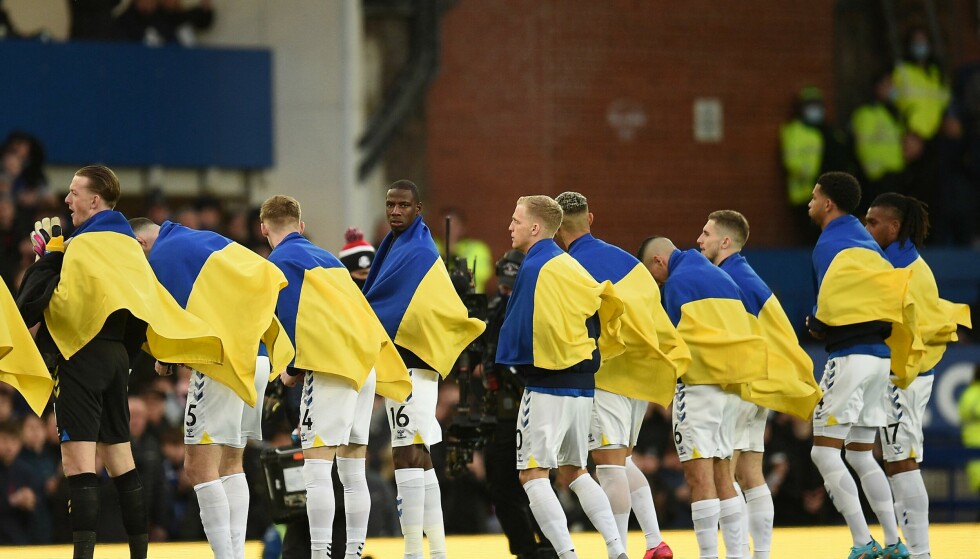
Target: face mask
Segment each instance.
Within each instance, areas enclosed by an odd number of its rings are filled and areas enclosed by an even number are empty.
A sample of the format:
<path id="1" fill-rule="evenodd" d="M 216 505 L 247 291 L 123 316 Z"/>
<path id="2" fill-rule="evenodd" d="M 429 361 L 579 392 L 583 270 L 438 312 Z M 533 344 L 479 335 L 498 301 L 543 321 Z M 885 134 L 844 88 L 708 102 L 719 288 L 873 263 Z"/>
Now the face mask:
<path id="1" fill-rule="evenodd" d="M 918 41 L 912 43 L 910 46 L 910 53 L 913 59 L 921 62 L 926 60 L 930 54 L 930 48 L 929 43 Z"/>
<path id="2" fill-rule="evenodd" d="M 818 125 L 823 123 L 824 117 L 824 109 L 821 105 L 812 104 L 804 107 L 802 114 L 803 121 L 811 125 Z"/>

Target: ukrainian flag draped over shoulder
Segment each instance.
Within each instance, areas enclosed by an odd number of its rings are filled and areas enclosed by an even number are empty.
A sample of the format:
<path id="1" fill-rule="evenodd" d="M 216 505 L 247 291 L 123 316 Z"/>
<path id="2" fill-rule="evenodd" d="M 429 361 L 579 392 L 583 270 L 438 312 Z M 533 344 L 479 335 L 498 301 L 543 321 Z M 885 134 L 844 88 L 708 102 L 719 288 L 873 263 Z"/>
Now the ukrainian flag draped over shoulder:
<path id="1" fill-rule="evenodd" d="M 485 330 L 486 324 L 481 320 L 468 317 L 468 311 L 456 293 L 444 264 L 440 258 L 430 232 L 420 216 L 403 232 L 397 236 L 390 233 L 382 241 L 364 286 L 365 297 L 394 343 L 412 352 L 445 378 L 449 374 L 461 352 Z"/>
<path id="2" fill-rule="evenodd" d="M 0 289 L 0 310 L 3 320 L 0 324 L 0 381 L 12 386 L 20 392 L 36 414 L 40 417 L 48 401 L 53 385 L 53 381 L 33 339 L 24 322 L 9 291 L 4 284 Z"/>
<path id="3" fill-rule="evenodd" d="M 659 288 L 646 268 L 634 257 L 621 249 L 587 234 L 571 243 L 569 252 L 597 282 L 609 281 L 613 284 L 616 295 L 623 301 L 624 311 L 621 317 L 621 335 L 626 348 L 622 354 L 604 362 L 595 376 L 596 387 L 613 393 L 654 402 L 666 407 L 672 401 L 677 378 L 686 371 L 692 359 L 686 345 L 679 337 L 661 305 Z"/>
<path id="4" fill-rule="evenodd" d="M 411 392 L 411 381 L 406 367 L 364 296 L 350 277 L 350 273 L 336 257 L 310 242 L 298 233 L 290 233 L 272 251 L 268 259 L 282 270 L 288 281 L 288 286 L 279 293 L 277 314 L 296 349 L 294 367 L 347 378 L 358 391 L 374 367 L 377 379 L 376 392 L 386 397 L 403 402 Z"/>
<path id="5" fill-rule="evenodd" d="M 925 354 L 920 362 L 918 369 L 920 373 L 928 371 L 935 367 L 941 359 L 948 343 L 957 341 L 957 326 L 961 325 L 968 328 L 972 328 L 969 306 L 955 303 L 940 298 L 935 278 L 929 266 L 921 257 L 913 244 L 907 241 L 903 247 L 897 241 L 886 247 L 885 252 L 888 259 L 895 268 L 906 268 L 912 271 L 909 288 L 915 304 L 917 325 L 925 348 Z M 894 340 L 888 339 L 890 347 Z"/>
<path id="6" fill-rule="evenodd" d="M 213 328 L 193 315 L 183 310 L 157 280 L 125 217 L 121 213 L 107 210 L 95 214 L 76 230 L 67 244 L 59 282 L 44 313 L 46 325 L 62 356 L 67 360 L 97 335 L 111 313 L 124 309 L 147 324 L 147 345 L 149 353 L 161 361 L 193 364 L 220 363 L 222 359 L 222 342 Z"/>
<path id="7" fill-rule="evenodd" d="M 244 247 L 214 232 L 194 230 L 168 221 L 163 223 L 149 256 L 149 262 L 158 279 L 182 306 L 214 328 L 223 342 L 224 352 L 222 363 L 194 365 L 196 369 L 229 387 L 251 407 L 257 402 L 254 380 L 256 359 L 260 342 L 265 344 L 272 366 L 272 375 L 277 375 L 293 360 L 294 352 L 288 337 L 282 334 L 282 326 L 274 315 L 279 292 L 287 283 L 284 275 L 276 266 Z"/>
<path id="8" fill-rule="evenodd" d="M 676 249 L 668 262 L 669 276 L 664 286 L 664 305 L 668 315 L 690 350 L 692 361 L 688 371 L 680 377 L 687 384 L 738 384 L 767 379 L 767 350 L 765 341 L 758 333 L 758 327 L 744 306 L 739 288 L 730 277 L 696 250 L 681 251 Z"/>
<path id="9" fill-rule="evenodd" d="M 892 324 L 892 334 L 888 341 L 891 352 L 891 371 L 897 378 L 897 385 L 906 386 L 919 374 L 919 365 L 926 351 L 919 333 L 915 303 L 909 287 L 911 270 L 903 268 L 895 269 L 870 235 L 855 217 L 847 215 L 835 219 L 824 228 L 813 252 L 813 261 L 817 284 L 817 303 L 815 317 L 828 326 L 840 326 L 875 321 L 885 321 Z"/>
<path id="10" fill-rule="evenodd" d="M 800 345 L 790 322 L 777 298 L 739 252 L 725 259 L 720 266 L 735 282 L 742 292 L 746 309 L 757 318 L 761 334 L 767 345 L 767 379 L 739 385 L 739 395 L 745 400 L 773 410 L 794 415 L 808 420 L 823 394 L 814 378 L 812 361 Z"/>
<path id="11" fill-rule="evenodd" d="M 598 282 L 573 258 L 560 249 L 551 238 L 534 243 L 521 265 L 508 306 L 498 342 L 497 363 L 505 365 L 529 365 L 548 370 L 564 370 L 592 357 L 598 343 L 589 336 L 586 321 L 598 314 L 599 326 L 598 348 L 603 362 L 623 353 L 625 347 L 620 333 L 623 304 L 609 281 Z"/>

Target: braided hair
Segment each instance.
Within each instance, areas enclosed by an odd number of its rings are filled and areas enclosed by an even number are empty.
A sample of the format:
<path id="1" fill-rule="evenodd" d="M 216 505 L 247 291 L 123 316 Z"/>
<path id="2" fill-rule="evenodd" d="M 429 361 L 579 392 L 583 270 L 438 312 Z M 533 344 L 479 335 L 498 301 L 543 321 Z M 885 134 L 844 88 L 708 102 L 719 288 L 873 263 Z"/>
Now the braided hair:
<path id="1" fill-rule="evenodd" d="M 892 192 L 877 195 L 870 207 L 885 207 L 893 209 L 900 223 L 900 227 L 897 239 L 901 245 L 910 240 L 917 247 L 921 247 L 928 234 L 930 226 L 926 204 L 916 198 Z"/>

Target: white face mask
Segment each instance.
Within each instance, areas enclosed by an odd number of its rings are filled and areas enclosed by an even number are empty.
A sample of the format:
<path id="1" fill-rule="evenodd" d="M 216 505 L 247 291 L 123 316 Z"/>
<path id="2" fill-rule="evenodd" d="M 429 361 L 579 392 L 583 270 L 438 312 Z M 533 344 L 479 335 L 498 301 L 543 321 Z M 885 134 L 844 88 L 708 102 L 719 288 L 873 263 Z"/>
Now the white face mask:
<path id="1" fill-rule="evenodd" d="M 802 113 L 802 118 L 805 123 L 812 125 L 819 125 L 823 123 L 825 114 L 824 108 L 817 104 L 809 104 L 804 107 Z"/>
<path id="2" fill-rule="evenodd" d="M 921 62 L 926 60 L 930 55 L 930 46 L 928 42 L 922 41 L 915 41 L 910 46 L 910 53 L 913 59 Z"/>

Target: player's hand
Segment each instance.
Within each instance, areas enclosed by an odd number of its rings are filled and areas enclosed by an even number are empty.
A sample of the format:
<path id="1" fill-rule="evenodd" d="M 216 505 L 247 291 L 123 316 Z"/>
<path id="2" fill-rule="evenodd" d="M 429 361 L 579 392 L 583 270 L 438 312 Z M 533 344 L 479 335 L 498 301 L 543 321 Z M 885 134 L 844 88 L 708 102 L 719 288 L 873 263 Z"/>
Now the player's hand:
<path id="1" fill-rule="evenodd" d="M 283 385 L 288 388 L 291 388 L 297 385 L 298 382 L 301 375 L 291 375 L 285 370 L 280 373 L 279 377 Z"/>
<path id="2" fill-rule="evenodd" d="M 175 374 L 177 370 L 180 366 L 179 364 L 168 363 L 159 361 L 156 361 L 154 367 L 155 372 L 160 376 L 169 376 Z"/>
<path id="3" fill-rule="evenodd" d="M 38 258 L 47 252 L 64 252 L 64 244 L 63 233 L 59 217 L 53 218 L 45 218 L 35 222 L 35 227 L 30 236 L 34 250 Z"/>

